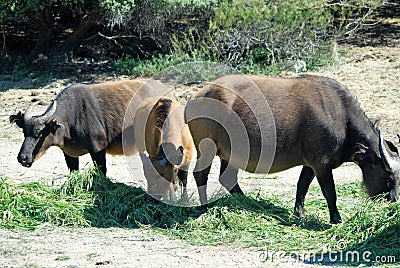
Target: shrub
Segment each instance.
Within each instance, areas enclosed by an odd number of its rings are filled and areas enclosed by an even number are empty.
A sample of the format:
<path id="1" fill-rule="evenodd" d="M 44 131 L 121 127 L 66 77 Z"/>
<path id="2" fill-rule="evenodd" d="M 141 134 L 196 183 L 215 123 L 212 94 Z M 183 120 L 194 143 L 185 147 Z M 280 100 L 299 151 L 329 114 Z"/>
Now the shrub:
<path id="1" fill-rule="evenodd" d="M 271 73 L 276 73 L 282 70 L 285 64 L 299 60 L 305 61 L 308 68 L 314 68 L 331 62 L 336 41 L 355 33 L 359 27 L 378 5 L 378 1 L 347 0 L 339 3 L 327 1 L 304 0 L 298 1 L 287 1 L 279 0 L 273 1 L 245 0 L 229 1 L 225 0 L 213 9 L 214 14 L 210 21 L 207 29 L 193 28 L 180 35 L 175 34 L 172 38 L 173 52 L 179 55 L 185 54 L 195 58 L 227 63 L 245 72 L 254 73 L 264 72 Z"/>

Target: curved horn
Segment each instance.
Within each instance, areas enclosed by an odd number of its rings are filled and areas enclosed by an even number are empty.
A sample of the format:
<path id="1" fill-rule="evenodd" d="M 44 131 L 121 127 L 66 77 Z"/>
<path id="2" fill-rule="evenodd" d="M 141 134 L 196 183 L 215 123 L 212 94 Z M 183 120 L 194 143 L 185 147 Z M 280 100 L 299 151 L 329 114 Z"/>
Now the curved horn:
<path id="1" fill-rule="evenodd" d="M 48 109 L 46 113 L 38 118 L 39 122 L 42 123 L 47 123 L 53 116 L 56 110 L 57 104 L 56 100 L 55 99 Z"/>
<path id="2" fill-rule="evenodd" d="M 379 130 L 379 149 L 384 165 L 386 170 L 392 172 L 393 172 L 400 169 L 400 164 L 394 160 L 392 158 L 387 151 L 385 145 L 385 141 L 381 132 Z"/>
<path id="3" fill-rule="evenodd" d="M 24 121 L 25 121 L 29 120 L 32 116 L 32 112 L 34 108 L 40 101 L 35 101 L 37 102 L 34 102 L 25 110 L 24 115 Z"/>

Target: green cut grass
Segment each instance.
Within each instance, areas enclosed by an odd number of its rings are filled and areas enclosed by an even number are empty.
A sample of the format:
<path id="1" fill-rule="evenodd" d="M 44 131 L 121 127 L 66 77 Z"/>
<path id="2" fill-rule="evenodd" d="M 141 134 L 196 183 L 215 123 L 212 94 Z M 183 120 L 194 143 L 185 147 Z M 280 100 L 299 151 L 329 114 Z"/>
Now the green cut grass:
<path id="1" fill-rule="evenodd" d="M 64 226 L 90 226 L 84 216 L 84 211 L 89 207 L 93 206 L 92 202 L 91 193 L 82 191 L 73 195 L 69 195 L 59 194 L 58 191 L 37 182 L 15 185 L 7 182 L 5 178 L 1 176 L 0 181 L 0 227 L 7 228 L 15 228 L 34 229 L 40 225 L 48 223 Z"/>
<path id="2" fill-rule="evenodd" d="M 312 186 L 306 199 L 305 209 L 307 215 L 305 219 L 298 219 L 292 215 L 293 197 L 285 197 L 281 194 L 266 195 L 263 191 L 248 193 L 244 196 L 227 195 L 213 203 L 206 212 L 197 207 L 176 207 L 165 204 L 149 202 L 143 189 L 114 182 L 98 174 L 97 170 L 91 169 L 85 171 L 72 173 L 65 184 L 58 187 L 51 187 L 38 183 L 31 183 L 16 185 L 10 183 L 3 176 L 0 180 L 0 227 L 11 229 L 19 228 L 34 229 L 44 224 L 50 224 L 58 226 L 95 227 L 149 228 L 157 232 L 182 239 L 194 245 L 228 245 L 253 248 L 259 250 L 295 252 L 301 253 L 313 251 L 323 254 L 332 251 L 371 251 L 373 260 L 376 256 L 395 256 L 395 263 L 385 265 L 395 265 L 400 263 L 400 203 L 389 203 L 380 199 L 373 201 L 365 197 L 365 192 L 361 183 L 355 182 L 337 185 L 338 206 L 344 222 L 336 225 L 329 224 L 329 215 L 325 200 L 318 186 Z M 362 265 L 382 264 L 372 261 Z M 325 259 L 323 263 L 330 264 Z"/>

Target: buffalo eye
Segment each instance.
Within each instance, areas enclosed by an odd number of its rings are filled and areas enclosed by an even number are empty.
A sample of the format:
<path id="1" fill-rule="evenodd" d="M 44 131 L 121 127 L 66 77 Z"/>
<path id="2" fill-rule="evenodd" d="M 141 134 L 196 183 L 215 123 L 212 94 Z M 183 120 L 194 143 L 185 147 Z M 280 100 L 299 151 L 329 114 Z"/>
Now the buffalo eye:
<path id="1" fill-rule="evenodd" d="M 40 138 L 42 135 L 42 131 L 40 129 L 36 129 L 38 130 L 35 130 L 34 135 L 35 137 Z"/>
<path id="2" fill-rule="evenodd" d="M 387 185 L 387 186 L 390 190 L 393 186 L 394 182 L 393 178 L 389 177 L 388 177 L 386 181 Z"/>

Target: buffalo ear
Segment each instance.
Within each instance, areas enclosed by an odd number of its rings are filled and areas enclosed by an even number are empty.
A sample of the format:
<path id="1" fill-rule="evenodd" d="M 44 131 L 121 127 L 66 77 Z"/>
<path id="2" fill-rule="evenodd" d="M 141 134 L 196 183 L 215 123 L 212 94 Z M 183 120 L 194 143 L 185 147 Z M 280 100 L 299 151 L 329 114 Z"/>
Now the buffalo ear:
<path id="1" fill-rule="evenodd" d="M 58 123 L 56 119 L 51 119 L 47 124 L 48 128 L 49 126 L 50 131 L 54 136 L 55 134 L 57 130 L 57 129 L 61 127 L 61 124 Z"/>
<path id="2" fill-rule="evenodd" d="M 16 123 L 17 126 L 21 128 L 23 128 L 24 122 L 24 116 L 20 110 L 17 115 L 12 115 L 9 117 L 10 123 Z"/>
<path id="3" fill-rule="evenodd" d="M 180 165 L 183 159 L 183 150 L 184 150 L 183 146 L 179 146 L 176 150 L 172 156 L 172 158 L 170 159 L 168 159 L 172 165 Z"/>
<path id="4" fill-rule="evenodd" d="M 350 160 L 356 163 L 359 164 L 362 162 L 370 155 L 369 148 L 365 146 L 362 144 L 357 144 L 355 148 L 355 153 L 351 156 Z"/>
<path id="5" fill-rule="evenodd" d="M 398 154 L 398 150 L 397 148 L 392 142 L 385 140 L 390 150 L 390 151 L 395 152 Z"/>
<path id="6" fill-rule="evenodd" d="M 183 153 L 184 149 L 183 146 L 179 146 L 177 149 L 177 158 L 176 160 L 177 164 L 175 165 L 178 165 L 182 163 L 183 157 Z"/>

